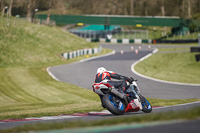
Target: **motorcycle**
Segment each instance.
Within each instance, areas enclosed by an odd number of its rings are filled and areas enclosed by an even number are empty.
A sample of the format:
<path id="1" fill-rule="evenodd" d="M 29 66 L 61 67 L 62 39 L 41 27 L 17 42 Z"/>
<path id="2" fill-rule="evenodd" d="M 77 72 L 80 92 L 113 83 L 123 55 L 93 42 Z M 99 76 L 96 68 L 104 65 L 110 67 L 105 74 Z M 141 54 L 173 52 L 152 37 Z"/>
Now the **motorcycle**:
<path id="1" fill-rule="evenodd" d="M 114 88 L 113 86 L 109 85 L 107 81 L 106 80 L 99 83 L 95 83 L 92 85 L 93 89 L 94 92 L 102 96 L 102 103 L 105 109 L 106 107 L 112 114 L 117 115 L 123 115 L 124 113 L 131 112 L 136 112 L 141 110 L 142 111 L 146 113 L 150 113 L 152 111 L 152 107 L 150 103 L 145 97 L 141 95 L 140 90 L 136 82 L 137 80 L 132 79 L 132 81 L 131 83 L 127 82 L 128 83 L 128 87 L 125 92 L 127 96 L 127 101 L 129 102 L 125 102 L 123 98 L 120 96 L 121 94 L 118 90 L 118 88 Z"/>

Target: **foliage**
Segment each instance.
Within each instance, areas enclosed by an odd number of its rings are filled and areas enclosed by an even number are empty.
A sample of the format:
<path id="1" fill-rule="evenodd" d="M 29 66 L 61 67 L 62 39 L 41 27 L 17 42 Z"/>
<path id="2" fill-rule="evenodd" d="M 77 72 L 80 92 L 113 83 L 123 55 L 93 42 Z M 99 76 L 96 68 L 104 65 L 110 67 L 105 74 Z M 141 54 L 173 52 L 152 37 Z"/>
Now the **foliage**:
<path id="1" fill-rule="evenodd" d="M 190 1 L 182 0 L 138 0 L 140 1 L 134 0 L 103 0 L 99 1 L 95 0 L 56 0 L 57 1 L 54 3 L 54 7 L 52 9 L 52 13 L 55 14 L 104 14 L 125 15 L 132 15 L 153 16 L 179 16 L 183 18 L 190 18 L 194 15 L 200 12 L 200 1 L 198 0 L 188 0 Z M 13 10 L 12 14 L 15 15 L 19 14 L 23 15 L 27 13 L 27 8 L 28 8 L 27 4 L 32 1 L 35 5 L 34 8 L 38 8 L 40 12 L 41 11 L 47 11 L 49 8 L 49 3 L 55 0 L 28 0 L 17 0 L 13 1 Z M 7 0 L 5 5 L 9 5 L 9 1 Z"/>

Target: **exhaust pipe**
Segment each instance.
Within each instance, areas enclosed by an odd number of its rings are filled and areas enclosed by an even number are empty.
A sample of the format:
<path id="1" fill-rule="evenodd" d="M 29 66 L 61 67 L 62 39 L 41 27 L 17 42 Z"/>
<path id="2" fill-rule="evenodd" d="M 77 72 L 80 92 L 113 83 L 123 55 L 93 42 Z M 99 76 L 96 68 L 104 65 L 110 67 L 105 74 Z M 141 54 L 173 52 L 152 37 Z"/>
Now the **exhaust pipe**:
<path id="1" fill-rule="evenodd" d="M 119 97 L 122 99 L 124 99 L 124 95 L 115 89 L 113 88 L 112 87 L 110 92 Z"/>
<path id="2" fill-rule="evenodd" d="M 113 94 L 117 96 L 125 102 L 125 106 L 129 105 L 128 104 L 128 99 L 126 94 L 123 94 L 121 93 L 117 90 L 113 88 L 110 88 L 110 92 Z"/>

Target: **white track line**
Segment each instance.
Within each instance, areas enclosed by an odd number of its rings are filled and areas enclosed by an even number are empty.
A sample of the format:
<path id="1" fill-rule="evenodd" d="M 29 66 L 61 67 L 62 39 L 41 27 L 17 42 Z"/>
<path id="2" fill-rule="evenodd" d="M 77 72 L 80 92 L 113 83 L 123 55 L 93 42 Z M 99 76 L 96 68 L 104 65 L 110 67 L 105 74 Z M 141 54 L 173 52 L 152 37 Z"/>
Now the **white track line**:
<path id="1" fill-rule="evenodd" d="M 198 102 L 193 102 L 189 103 L 181 104 L 169 106 L 166 106 L 154 108 L 154 110 L 157 109 L 166 108 L 171 107 L 175 107 L 188 105 L 198 103 L 200 103 L 200 101 L 196 101 Z"/>
<path id="2" fill-rule="evenodd" d="M 48 73 L 51 77 L 57 81 L 61 81 L 53 75 L 50 71 L 49 69 L 51 68 L 49 67 L 46 69 Z"/>
<path id="3" fill-rule="evenodd" d="M 38 117 L 26 118 L 27 120 L 31 119 L 44 120 L 49 120 L 60 119 L 73 118 L 82 117 L 80 116 L 72 116 L 68 115 L 70 116 L 50 116 Z"/>
<path id="4" fill-rule="evenodd" d="M 135 68 L 135 65 L 144 60 L 148 58 L 154 54 L 154 53 L 158 52 L 158 49 L 155 49 L 153 52 L 143 57 L 137 61 L 132 64 L 131 67 L 131 71 L 135 74 L 141 77 L 155 81 L 165 83 L 179 85 L 195 86 L 200 86 L 200 84 L 194 84 L 186 83 L 174 82 L 162 80 L 146 76 L 139 73 L 135 71 L 134 66 Z"/>
<path id="5" fill-rule="evenodd" d="M 83 62 L 88 61 L 90 60 L 99 58 L 107 56 L 112 55 L 114 51 L 111 51 L 113 52 L 103 55 L 101 55 L 89 58 L 81 60 L 78 62 Z M 51 77 L 57 81 L 60 81 L 57 77 L 52 74 L 50 70 L 51 67 L 49 67 L 46 69 L 48 73 Z M 77 62 L 73 62 L 76 63 L 77 63 Z"/>

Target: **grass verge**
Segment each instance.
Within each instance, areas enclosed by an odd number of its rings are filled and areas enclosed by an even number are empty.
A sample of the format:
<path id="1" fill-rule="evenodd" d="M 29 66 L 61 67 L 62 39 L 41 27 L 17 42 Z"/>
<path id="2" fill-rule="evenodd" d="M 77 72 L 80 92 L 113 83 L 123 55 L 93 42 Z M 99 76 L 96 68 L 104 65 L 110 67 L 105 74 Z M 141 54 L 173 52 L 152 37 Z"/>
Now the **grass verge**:
<path id="1" fill-rule="evenodd" d="M 67 98 L 65 100 L 67 101 L 49 103 L 45 102 L 25 103 L 20 103 L 8 105 L 1 105 L 0 112 L 0 120 L 11 119 L 19 119 L 31 117 L 53 116 L 56 116 L 62 114 L 83 113 L 89 112 L 92 111 L 102 111 L 103 109 L 101 106 L 100 102 L 99 97 L 92 92 L 86 89 L 80 88 L 75 87 L 77 86 L 71 85 L 70 85 L 69 89 L 65 89 L 65 90 L 63 96 L 65 96 L 66 92 L 70 93 L 70 95 L 74 94 L 75 98 L 80 98 L 79 102 L 75 100 Z M 200 99 L 173 99 L 171 100 L 163 99 L 147 98 L 153 106 L 170 106 L 180 104 L 189 103 L 193 102 L 200 101 Z M 60 84 L 55 85 L 61 87 L 64 86 L 63 88 L 69 84 L 62 83 L 58 83 Z M 51 87 L 54 87 L 54 85 L 51 85 Z"/>
<path id="2" fill-rule="evenodd" d="M 46 71 L 46 67 L 62 64 L 68 64 L 86 58 L 86 56 L 83 56 L 67 60 L 61 58 L 61 53 L 66 52 L 87 48 L 99 47 L 97 44 L 85 42 L 85 40 L 56 27 L 51 27 L 32 24 L 21 26 L 4 26 L 0 25 L 0 78 L 1 79 L 0 86 L 0 120 L 7 119 L 12 119 L 50 115 L 54 115 L 79 112 L 87 112 L 90 110 L 100 110 L 99 98 L 90 90 L 82 88 L 69 84 L 58 82 L 51 78 Z M 101 53 L 93 55 L 94 56 L 110 52 L 110 50 L 104 49 Z"/>
<path id="3" fill-rule="evenodd" d="M 198 107 L 186 111 L 174 112 L 173 111 L 162 113 L 154 113 L 142 115 L 137 115 L 125 117 L 116 118 L 103 120 L 93 121 L 86 121 L 88 122 L 82 121 L 78 121 L 68 122 L 70 121 L 64 122 L 55 123 L 41 124 L 35 124 L 23 126 L 5 130 L 1 130 L 5 133 L 9 133 L 22 132 L 35 131 L 48 130 L 63 129 L 67 130 L 68 129 L 78 128 L 96 126 L 101 126 L 118 125 L 122 124 L 139 123 L 144 123 L 156 121 L 160 121 L 177 120 L 187 120 L 200 118 L 200 107 Z"/>
<path id="4" fill-rule="evenodd" d="M 0 103 L 0 120 L 7 119 L 16 119 L 29 117 L 52 116 L 52 115 L 67 114 L 79 112 L 88 112 L 92 110 L 96 110 L 98 111 L 102 110 L 99 101 L 99 97 L 90 90 L 83 88 L 78 87 L 74 85 L 66 83 L 56 81 L 50 77 L 46 71 L 46 66 L 42 67 L 10 67 L 0 68 L 0 77 L 2 77 L 0 85 L 1 87 L 0 92 L 1 90 L 0 99 L 1 99 Z M 86 58 L 86 56 L 82 56 L 64 62 L 69 63 L 80 60 Z M 104 49 L 101 54 L 109 52 L 111 50 L 106 50 Z"/>
<path id="5" fill-rule="evenodd" d="M 200 67 L 200 63 L 195 61 L 195 53 L 191 53 L 189 52 L 189 48 L 160 48 L 158 52 L 147 59 L 139 63 L 135 66 L 135 70 L 140 73 L 147 76 L 163 80 L 177 82 L 187 83 L 200 84 L 200 73 L 199 69 Z"/>

